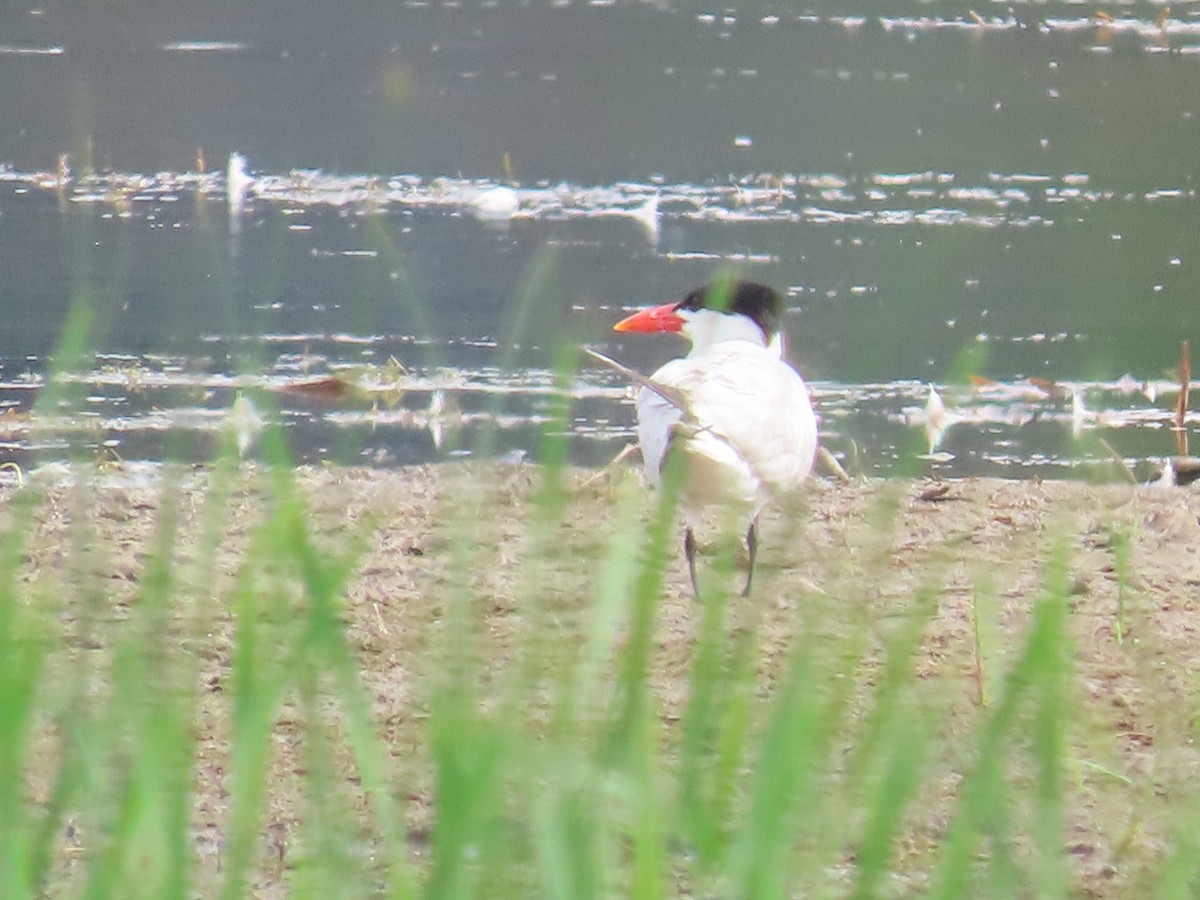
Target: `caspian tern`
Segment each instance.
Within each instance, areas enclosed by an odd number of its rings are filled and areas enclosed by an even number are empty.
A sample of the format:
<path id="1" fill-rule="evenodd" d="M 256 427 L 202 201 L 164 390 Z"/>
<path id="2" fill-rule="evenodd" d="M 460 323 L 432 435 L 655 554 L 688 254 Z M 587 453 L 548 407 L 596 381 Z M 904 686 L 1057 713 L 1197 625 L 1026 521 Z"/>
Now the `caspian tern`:
<path id="1" fill-rule="evenodd" d="M 643 386 L 637 397 L 638 432 L 647 484 L 658 484 L 669 449 L 681 449 L 685 467 L 680 499 L 685 521 L 684 549 L 694 592 L 699 595 L 695 572 L 696 534 L 706 507 L 718 506 L 734 510 L 744 522 L 748 567 L 743 596 L 749 595 L 757 549 L 759 515 L 772 497 L 794 491 L 812 471 L 817 444 L 817 422 L 805 383 L 784 359 L 781 329 L 782 301 L 777 291 L 761 284 L 741 281 L 695 289 L 681 301 L 643 309 L 615 324 L 615 332 L 678 332 L 691 341 L 691 352 L 662 366 L 648 380 L 662 392 Z"/>

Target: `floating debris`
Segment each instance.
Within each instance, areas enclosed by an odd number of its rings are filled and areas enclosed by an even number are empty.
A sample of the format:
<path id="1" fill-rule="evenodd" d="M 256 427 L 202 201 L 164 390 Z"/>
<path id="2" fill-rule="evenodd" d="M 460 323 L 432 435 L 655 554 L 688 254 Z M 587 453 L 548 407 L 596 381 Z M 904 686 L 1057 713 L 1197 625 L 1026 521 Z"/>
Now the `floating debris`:
<path id="1" fill-rule="evenodd" d="M 1179 392 L 1177 398 L 1173 428 L 1177 443 L 1177 452 L 1181 458 L 1188 456 L 1188 436 L 1186 428 L 1186 421 L 1190 381 L 1190 342 L 1186 339 L 1181 342 L 1179 365 Z"/>
<path id="2" fill-rule="evenodd" d="M 520 219 L 593 219 L 615 215 L 635 222 L 652 242 L 656 241 L 664 217 L 711 222 L 861 223 L 890 226 L 967 227 L 1030 227 L 1053 223 L 1037 210 L 1044 204 L 1092 204 L 1119 201 L 1117 192 L 1083 188 L 1090 176 L 1072 171 L 1058 178 L 1038 173 L 989 173 L 987 185 L 957 184 L 955 175 L 946 172 L 876 173 L 851 186 L 844 177 L 829 173 L 762 173 L 717 183 L 622 182 L 606 186 L 541 182 L 531 186 L 500 184 L 490 180 L 440 177 L 427 180 L 415 175 L 328 174 L 318 169 L 295 169 L 283 174 L 253 173 L 244 154 L 231 152 L 224 173 L 208 171 L 202 150 L 197 152 L 195 171 L 147 174 L 91 171 L 74 175 L 65 154 L 55 172 L 22 172 L 0 165 L 0 183 L 59 192 L 77 203 L 123 203 L 127 212 L 178 199 L 184 191 L 226 193 L 233 230 L 238 229 L 249 203 L 280 205 L 288 215 L 317 205 L 374 214 L 386 208 L 460 210 L 485 221 L 504 223 Z M 1163 202 L 1193 200 L 1198 195 L 1192 186 L 1158 190 Z M 1071 335 L 1036 335 L 1010 337 L 1012 341 L 1057 342 Z"/>
<path id="3" fill-rule="evenodd" d="M 1078 439 L 1086 425 L 1095 421 L 1095 417 L 1085 407 L 1081 390 L 1073 390 L 1071 394 L 1071 427 L 1072 435 Z"/>
<path id="4" fill-rule="evenodd" d="M 335 400 L 343 398 L 352 391 L 352 385 L 345 379 L 338 376 L 324 376 L 291 381 L 271 387 L 278 393 L 299 397 L 322 400 Z"/>
<path id="5" fill-rule="evenodd" d="M 520 198 L 516 190 L 508 186 L 498 185 L 481 191 L 473 198 L 470 204 L 473 213 L 479 218 L 485 220 L 510 220 L 520 208 Z"/>
<path id="6" fill-rule="evenodd" d="M 253 443 L 265 426 L 265 421 L 249 397 L 239 391 L 231 408 L 228 419 L 228 425 L 234 431 L 239 457 L 243 459 Z"/>
<path id="7" fill-rule="evenodd" d="M 908 413 L 907 420 L 910 425 L 924 425 L 928 453 L 934 454 L 942 442 L 948 429 L 961 418 L 948 410 L 941 395 L 934 385 L 930 384 L 925 406 L 919 410 L 913 410 Z"/>
<path id="8" fill-rule="evenodd" d="M 234 152 L 229 155 L 226 174 L 226 193 L 231 219 L 236 220 L 240 218 L 243 212 L 246 201 L 254 185 L 254 180 L 249 173 L 247 160 L 242 154 Z"/>
<path id="9" fill-rule="evenodd" d="M 1176 456 L 1168 459 L 1163 466 L 1161 473 L 1152 483 L 1155 487 L 1186 487 L 1195 483 L 1200 477 L 1200 458 L 1188 456 Z"/>

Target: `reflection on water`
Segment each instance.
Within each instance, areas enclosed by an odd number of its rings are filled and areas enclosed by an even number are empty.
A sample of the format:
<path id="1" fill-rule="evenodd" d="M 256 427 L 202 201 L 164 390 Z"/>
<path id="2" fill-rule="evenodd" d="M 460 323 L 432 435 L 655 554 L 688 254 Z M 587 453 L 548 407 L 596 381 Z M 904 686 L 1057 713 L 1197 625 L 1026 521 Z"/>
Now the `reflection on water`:
<path id="1" fill-rule="evenodd" d="M 1200 230 L 1193 159 L 1200 99 L 1200 10 L 1052 1 L 969 11 L 936 1 L 707 8 L 668 2 L 421 0 L 340 9 L 298 0 L 288 12 L 221 0 L 204 9 L 171 0 L 141 10 L 134 30 L 123 5 L 32 6 L 6 23 L 0 66 L 0 461 L 61 455 L 72 442 L 128 459 L 207 458 L 234 416 L 250 455 L 256 415 L 285 423 L 300 458 L 399 464 L 480 451 L 536 453 L 543 428 L 567 428 L 579 462 L 603 464 L 632 436 L 627 387 L 590 367 L 558 380 L 559 348 L 588 344 L 646 371 L 681 349 L 668 341 L 624 345 L 608 328 L 629 307 L 674 297 L 728 267 L 786 291 L 789 350 L 815 388 L 826 443 L 851 468 L 885 472 L 907 457 L 941 473 L 1056 474 L 1108 459 L 1104 441 L 1138 466 L 1172 453 L 1173 364 L 1194 323 L 1195 236 Z M 29 418 L 72 304 L 89 306 L 96 359 L 69 375 L 71 407 Z"/>
<path id="2" fill-rule="evenodd" d="M 126 459 L 182 458 L 202 462 L 214 454 L 224 433 L 234 431 L 245 456 L 264 424 L 275 420 L 287 426 L 302 461 L 398 465 L 469 454 L 484 441 L 493 455 L 536 453 L 545 428 L 566 428 L 579 463 L 602 466 L 636 436 L 632 426 L 632 390 L 607 370 L 582 370 L 565 383 L 552 370 L 528 369 L 515 376 L 496 369 L 408 370 L 391 360 L 382 366 L 352 364 L 311 352 L 322 336 L 273 337 L 282 350 L 266 375 L 203 373 L 212 359 L 101 357 L 97 369 L 62 376 L 85 391 L 82 414 L 29 414 L 43 379 L 30 374 L 0 384 L 0 450 L 24 465 L 81 444 L 93 454 Z M 1091 436 L 1104 434 L 1139 475 L 1149 478 L 1163 458 L 1173 454 L 1176 381 L 1139 381 L 1129 376 L 1111 382 L 979 381 L 962 387 L 903 382 L 851 385 L 817 381 L 810 385 L 822 420 L 822 440 L 849 469 L 869 473 L 889 472 L 906 459 L 923 460 L 923 469 L 947 475 L 980 474 L 1061 476 L 1104 463 L 1110 451 Z M 570 415 L 563 423 L 552 412 L 561 397 L 570 400 Z M 1187 424 L 1196 426 L 1200 414 L 1188 413 Z"/>
<path id="3" fill-rule="evenodd" d="M 28 416 L 51 361 L 35 356 L 0 360 L 1 447 L 20 462 L 67 448 L 69 437 L 110 456 L 156 459 L 171 454 L 203 461 L 232 426 L 244 455 L 268 417 L 287 425 L 302 459 L 391 465 L 472 453 L 485 437 L 491 453 L 534 452 L 550 417 L 551 398 L 569 397 L 575 413 L 566 425 L 579 461 L 600 466 L 632 439 L 630 389 L 607 372 L 580 370 L 565 388 L 550 369 L 526 366 L 517 371 L 465 362 L 469 354 L 502 355 L 501 341 L 481 333 L 439 343 L 428 336 L 346 332 L 195 334 L 203 355 L 101 353 L 91 371 L 70 372 L 63 379 L 87 389 L 82 414 Z M 659 248 L 662 229 L 673 222 L 863 224 L 887 228 L 1050 228 L 1057 217 L 1102 205 L 1193 201 L 1194 189 L 1160 189 L 1134 197 L 1091 186 L 1088 174 L 989 173 L 984 185 L 964 185 L 949 172 L 877 173 L 855 181 L 832 173 L 759 175 L 709 185 L 625 182 L 604 186 L 543 183 L 530 187 L 445 177 L 333 175 L 312 169 L 277 175 L 253 172 L 244 156 L 234 153 L 224 172 L 73 175 L 65 158 L 54 173 L 0 168 L 13 202 L 32 191 L 93 210 L 98 221 L 133 220 L 155 229 L 197 228 L 196 203 L 225 202 L 236 260 L 244 223 L 260 228 L 273 217 L 288 235 L 329 234 L 313 217 L 326 208 L 353 219 L 402 215 L 417 228 L 423 215 L 466 216 L 497 225 L 526 221 L 592 222 L 618 216 L 636 226 L 646 246 L 664 261 L 765 265 L 779 262 L 778 256 L 745 248 L 721 252 Z M 968 389 L 942 388 L 909 378 L 869 384 L 813 381 L 825 441 L 848 466 L 866 472 L 890 471 L 904 458 L 924 460 L 928 469 L 949 474 L 1054 474 L 1103 461 L 1108 450 L 1084 437 L 1087 430 L 1110 432 L 1132 464 L 1150 463 L 1172 453 L 1173 399 L 1178 383 L 1125 375 L 1114 381 L 987 380 L 978 376 Z M 963 338 L 971 344 L 1046 347 L 1087 343 L 1086 331 L 998 335 L 981 329 Z M 379 261 L 386 248 L 311 246 L 307 265 L 336 260 Z M 614 316 L 631 308 L 628 302 L 572 303 L 571 313 Z M 804 314 L 814 287 L 788 285 L 789 313 Z M 875 284 L 848 284 L 840 290 L 853 299 L 878 293 Z M 423 358 L 442 356 L 446 365 L 402 365 L 419 347 Z M 286 312 L 289 299 L 252 306 L 262 313 Z M 339 304 L 313 304 L 310 311 L 339 319 Z M 258 355 L 259 372 L 237 372 L 237 361 Z M 266 417 L 249 397 L 266 397 L 276 412 Z M 544 243 L 571 247 L 573 242 L 553 232 Z"/>
<path id="4" fill-rule="evenodd" d="M 515 187 L 486 180 L 440 177 L 428 180 L 415 176 L 330 175 L 319 170 L 294 170 L 284 175 L 250 174 L 244 155 L 233 153 L 226 174 L 189 172 L 146 175 L 109 172 L 72 179 L 66 159 L 58 172 L 20 172 L 0 164 L 0 183 L 11 184 L 16 197 L 32 188 L 55 191 L 67 202 L 102 207 L 102 217 L 132 218 L 139 211 L 152 218 L 187 193 L 225 197 L 233 220 L 238 223 L 258 204 L 275 204 L 286 217 L 300 215 L 314 206 L 335 207 L 356 214 L 383 212 L 389 207 L 411 210 L 443 209 L 494 222 L 621 217 L 639 225 L 651 242 L 658 242 L 663 216 L 685 221 L 720 223 L 862 223 L 884 225 L 972 225 L 984 227 L 1052 225 L 1055 215 L 1070 216 L 1072 206 L 1195 199 L 1194 188 L 1159 187 L 1134 197 L 1108 189 L 1091 189 L 1087 174 L 987 173 L 983 184 L 964 184 L 950 172 L 873 173 L 854 182 L 834 173 L 801 174 L 787 173 L 745 176 L 717 184 L 669 184 L 660 178 L 646 183 L 626 182 L 602 186 L 541 182 L 531 187 Z M 312 230 L 302 221 L 289 225 L 290 230 Z M 670 257 L 704 256 L 674 252 Z"/>

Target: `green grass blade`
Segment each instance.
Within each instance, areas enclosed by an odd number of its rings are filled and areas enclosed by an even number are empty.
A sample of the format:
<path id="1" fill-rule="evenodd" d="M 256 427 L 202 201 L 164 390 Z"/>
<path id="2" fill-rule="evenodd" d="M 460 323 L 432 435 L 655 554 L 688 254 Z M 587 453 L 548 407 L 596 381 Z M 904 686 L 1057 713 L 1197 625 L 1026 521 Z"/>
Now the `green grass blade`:
<path id="1" fill-rule="evenodd" d="M 693 666 L 689 683 L 690 692 L 683 719 L 678 781 L 679 789 L 680 816 L 685 832 L 694 845 L 700 860 L 711 865 L 718 859 L 729 823 L 727 818 L 715 815 L 714 800 L 706 784 L 711 771 L 712 746 L 722 710 L 721 689 L 723 682 L 722 664 L 724 656 L 725 619 L 728 597 L 722 592 L 706 592 L 698 609 L 700 618 L 695 645 Z"/>
<path id="2" fill-rule="evenodd" d="M 4 896 L 19 897 L 31 896 L 40 878 L 36 824 L 26 806 L 23 775 L 36 712 L 34 702 L 42 678 L 46 639 L 21 615 L 14 588 L 23 541 L 14 529 L 21 526 L 23 516 L 16 516 L 3 536 L 0 553 L 0 887 Z"/>
<path id="3" fill-rule="evenodd" d="M 656 506 L 645 532 L 638 575 L 634 585 L 628 636 L 618 667 L 613 704 L 615 717 L 608 733 L 605 758 L 614 763 L 636 757 L 647 728 L 651 703 L 646 682 L 658 601 L 664 582 L 665 571 L 670 555 L 669 547 L 674 529 L 676 508 L 681 476 L 680 459 L 676 456 L 667 460 Z"/>
<path id="4" fill-rule="evenodd" d="M 892 857 L 892 843 L 899 830 L 901 819 L 920 782 L 920 768 L 924 760 L 929 734 L 911 718 L 895 722 L 884 753 L 886 770 L 875 794 L 867 800 L 868 821 L 857 849 L 857 878 L 852 897 L 856 900 L 867 900 L 878 895 Z"/>
<path id="5" fill-rule="evenodd" d="M 784 855 L 791 836 L 790 823 L 791 815 L 806 793 L 805 778 L 816 766 L 822 720 L 821 702 L 809 686 L 811 675 L 811 661 L 806 648 L 797 645 L 785 677 L 776 689 L 771 718 L 760 745 L 748 814 L 730 854 L 729 871 L 736 896 L 765 898 L 784 896 Z"/>
<path id="6" fill-rule="evenodd" d="M 1061 652 L 1065 639 L 1065 594 L 1051 593 L 1036 605 L 1024 651 L 1004 681 L 1003 694 L 980 729 L 976 764 L 961 786 L 958 810 L 943 845 L 941 859 L 936 870 L 933 897 L 952 898 L 964 896 L 978 838 L 986 834 L 991 840 L 993 878 L 998 878 L 1003 890 L 1016 889 L 1016 876 L 1008 845 L 1008 791 L 1004 782 L 1004 768 L 1019 719 L 1018 711 L 1030 693 L 1043 695 L 1044 710 L 1037 728 L 1035 755 L 1042 764 L 1037 802 L 1039 836 L 1044 842 L 1038 876 L 1041 886 L 1053 892 L 1061 889 L 1061 738 L 1059 717 L 1063 702 L 1058 685 L 1062 676 Z"/>

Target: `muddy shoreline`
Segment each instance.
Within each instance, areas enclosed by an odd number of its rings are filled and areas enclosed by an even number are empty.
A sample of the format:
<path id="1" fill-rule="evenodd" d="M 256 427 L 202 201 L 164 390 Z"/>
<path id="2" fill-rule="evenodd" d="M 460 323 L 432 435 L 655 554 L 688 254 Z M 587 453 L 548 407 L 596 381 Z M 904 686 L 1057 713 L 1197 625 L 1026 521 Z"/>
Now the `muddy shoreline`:
<path id="1" fill-rule="evenodd" d="M 1200 767 L 1189 719 L 1166 711 L 1196 708 L 1200 651 L 1197 589 L 1200 585 L 1200 496 L 1190 490 L 1055 482 L 971 479 L 944 483 L 816 481 L 797 509 L 772 509 L 764 520 L 755 594 L 742 610 L 754 610 L 764 697 L 797 638 L 842 640 L 862 629 L 873 641 L 926 596 L 936 601 L 913 665 L 917 679 L 938 684 L 949 698 L 946 728 L 969 727 L 1011 660 L 1047 574 L 1047 555 L 1060 554 L 1069 572 L 1073 687 L 1105 766 L 1127 778 L 1186 783 Z M 502 678 L 536 633 L 544 670 L 553 671 L 577 643 L 618 531 L 645 521 L 653 507 L 631 470 L 611 480 L 583 470 L 565 470 L 554 517 L 540 520 L 543 471 L 536 466 L 461 463 L 390 470 L 303 468 L 294 474 L 313 542 L 333 554 L 359 547 L 340 616 L 346 625 L 378 728 L 406 782 L 406 817 L 416 854 L 431 825 L 434 787 L 422 723 L 450 597 L 469 593 L 483 683 Z M 61 646 L 50 656 L 65 672 L 82 653 L 101 657 L 116 644 L 145 572 L 164 511 L 162 479 L 119 467 L 77 480 L 36 472 L 30 481 L 38 493 L 20 572 L 22 594 L 60 604 Z M 175 612 L 198 685 L 194 837 L 201 885 L 219 884 L 220 850 L 227 825 L 228 682 L 234 636 L 228 601 L 273 493 L 263 472 L 248 467 L 234 479 L 226 502 L 207 508 L 209 474 L 188 470 L 165 498 L 175 516 L 171 554 L 181 602 Z M 683 715 L 698 615 L 680 555 L 674 548 L 657 614 L 652 680 L 667 729 Z M 1097 824 L 1150 797 L 1101 798 L 1086 792 L 1069 803 L 1068 820 L 1087 850 L 1072 857 L 1078 883 L 1096 896 L 1119 896 L 1135 873 L 1115 864 L 1118 838 Z M 286 867 L 268 865 L 298 826 L 298 737 L 288 714 L 278 727 L 263 832 L 261 897 L 285 893 Z M 983 642 L 992 672 L 982 684 L 972 654 L 979 597 L 986 596 Z M 1139 836 L 1153 858 L 1161 852 L 1168 822 L 1142 811 Z M 936 845 L 936 815 L 909 834 L 914 855 Z M 6 526 L 17 512 L 15 485 L 0 487 L 0 521 Z M 79 597 L 88 585 L 103 597 L 104 615 L 85 614 Z M 49 802 L 49 772 L 30 778 L 34 799 Z M 220 535 L 214 551 L 205 550 L 205 530 Z M 69 881 L 74 863 L 64 854 L 60 874 Z M 39 738 L 53 759 L 54 734 Z M 1125 619 L 1115 625 L 1119 598 Z"/>

